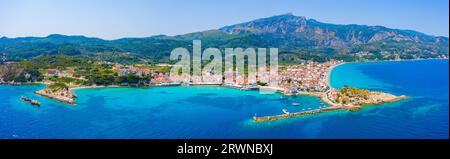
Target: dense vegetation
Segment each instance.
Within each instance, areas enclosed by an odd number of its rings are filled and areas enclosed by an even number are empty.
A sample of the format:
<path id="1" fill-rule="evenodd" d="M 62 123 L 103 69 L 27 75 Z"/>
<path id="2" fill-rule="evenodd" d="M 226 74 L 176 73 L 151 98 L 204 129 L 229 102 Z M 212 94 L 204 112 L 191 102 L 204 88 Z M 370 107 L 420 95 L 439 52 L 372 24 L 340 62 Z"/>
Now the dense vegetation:
<path id="1" fill-rule="evenodd" d="M 129 74 L 125 76 L 120 76 L 115 72 L 112 71 L 112 65 L 104 64 L 97 60 L 86 56 L 76 56 L 54 55 L 50 55 L 48 56 L 42 56 L 25 61 L 21 61 L 17 63 L 6 64 L 0 65 L 0 81 L 29 82 L 38 82 L 44 80 L 44 74 L 46 74 L 48 69 L 55 69 L 67 71 L 72 71 L 73 77 L 66 77 L 48 76 L 46 79 L 55 83 L 62 83 L 80 85 L 110 85 L 112 84 L 139 85 L 150 82 L 150 74 L 144 77 L 140 77 L 135 74 Z M 166 68 L 156 67 L 160 71 L 166 71 Z M 84 80 L 78 79 L 84 76 Z"/>
<path id="2" fill-rule="evenodd" d="M 340 89 L 336 99 L 335 100 L 336 103 L 340 103 L 345 104 L 351 103 L 350 99 L 363 99 L 367 100 L 371 94 L 371 93 L 369 90 L 357 88 L 345 86 L 344 87 Z"/>
<path id="3" fill-rule="evenodd" d="M 54 92 L 56 91 L 63 90 L 68 90 L 68 86 L 66 84 L 62 83 L 55 83 L 48 85 L 47 89 L 48 88 Z"/>
<path id="4" fill-rule="evenodd" d="M 192 50 L 192 40 L 202 40 L 202 48 L 215 47 L 220 49 L 241 47 L 245 48 L 272 47 L 279 48 L 281 63 L 297 63 L 303 60 L 325 61 L 335 59 L 349 61 L 382 60 L 426 58 L 437 58 L 448 57 L 449 47 L 448 38 L 431 36 L 408 30 L 391 29 L 379 26 L 351 25 L 338 25 L 323 23 L 302 17 L 287 14 L 267 18 L 259 19 L 249 22 L 224 27 L 219 29 L 174 36 L 166 36 L 162 35 L 145 38 L 126 38 L 114 40 L 105 40 L 80 36 L 51 35 L 43 38 L 34 37 L 16 38 L 0 38 L 0 52 L 7 54 L 8 60 L 13 60 L 31 59 L 37 57 L 49 55 L 64 55 L 89 57 L 93 59 L 124 63 L 148 63 L 169 62 L 169 55 L 174 48 L 183 47 Z"/>
<path id="5" fill-rule="evenodd" d="M 0 65 L 0 82 L 7 82 L 11 81 L 20 82 L 34 82 L 43 80 L 43 76 L 39 71 L 38 67 L 28 62 L 24 61 L 19 63 L 6 64 Z"/>
<path id="6" fill-rule="evenodd" d="M 368 99 L 370 94 L 372 93 L 369 90 L 357 88 L 345 86 L 340 90 L 340 94 L 342 94 L 349 97 L 354 97 Z"/>

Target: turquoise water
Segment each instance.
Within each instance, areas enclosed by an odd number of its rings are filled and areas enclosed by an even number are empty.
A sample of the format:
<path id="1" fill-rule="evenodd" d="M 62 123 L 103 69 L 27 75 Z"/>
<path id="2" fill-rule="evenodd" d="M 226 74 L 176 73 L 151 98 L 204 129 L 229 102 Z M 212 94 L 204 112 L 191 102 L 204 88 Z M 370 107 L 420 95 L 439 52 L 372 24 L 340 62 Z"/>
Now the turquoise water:
<path id="1" fill-rule="evenodd" d="M 428 60 L 426 61 L 359 63 L 350 63 L 339 66 L 332 73 L 331 82 L 333 87 L 341 87 L 347 85 L 389 92 L 399 95 L 404 94 L 413 97 L 405 101 L 369 107 L 359 112 L 336 111 L 312 116 L 307 116 L 262 123 L 254 123 L 251 118 L 255 113 L 259 116 L 281 114 L 283 109 L 287 109 L 292 112 L 325 107 L 319 98 L 308 96 L 287 97 L 279 94 L 260 94 L 256 91 L 246 91 L 229 88 L 213 87 L 164 87 L 142 88 L 112 88 L 82 89 L 76 90 L 78 106 L 71 106 L 34 95 L 33 91 L 41 89 L 44 85 L 12 86 L 0 85 L 0 138 L 448 138 L 448 60 Z M 41 108 L 36 108 L 19 100 L 20 96 L 27 96 L 42 102 Z M 292 106 L 292 102 L 298 102 L 301 106 Z"/>

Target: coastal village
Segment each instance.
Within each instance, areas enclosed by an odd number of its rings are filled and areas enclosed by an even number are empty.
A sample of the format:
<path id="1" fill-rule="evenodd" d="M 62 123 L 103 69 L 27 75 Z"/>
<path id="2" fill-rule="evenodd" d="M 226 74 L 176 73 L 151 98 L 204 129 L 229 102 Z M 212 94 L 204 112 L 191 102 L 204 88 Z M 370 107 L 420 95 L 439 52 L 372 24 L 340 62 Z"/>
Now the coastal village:
<path id="1" fill-rule="evenodd" d="M 118 81 L 113 84 L 101 85 L 91 84 L 87 85 L 82 83 L 88 81 L 88 77 L 81 76 L 77 75 L 77 68 L 68 67 L 63 69 L 53 68 L 49 68 L 45 70 L 43 83 L 48 84 L 48 87 L 34 93 L 72 105 L 76 105 L 75 100 L 77 96 L 72 92 L 72 89 L 83 88 L 112 87 L 131 86 L 146 87 L 153 86 L 208 85 L 231 87 L 246 90 L 272 89 L 285 95 L 309 95 L 318 97 L 331 106 L 314 110 L 291 113 L 283 109 L 282 114 L 278 115 L 260 117 L 254 116 L 255 122 L 267 121 L 309 114 L 314 114 L 334 110 L 345 110 L 356 111 L 367 105 L 379 104 L 401 100 L 407 98 L 406 96 L 397 96 L 390 94 L 362 89 L 346 87 L 339 89 L 332 88 L 329 83 L 330 74 L 332 69 L 337 66 L 344 63 L 343 61 L 330 61 L 321 63 L 312 61 L 306 61 L 302 63 L 294 65 L 284 65 L 279 67 L 278 80 L 278 87 L 267 86 L 267 84 L 258 81 L 250 82 L 245 78 L 233 78 L 232 82 L 228 81 L 226 82 L 218 76 L 208 73 L 200 77 L 191 77 L 188 79 L 182 79 L 186 82 L 177 82 L 172 80 L 177 79 L 170 76 L 170 70 L 173 65 L 165 63 L 161 63 L 152 65 L 146 64 L 139 64 L 129 65 L 105 61 L 101 61 L 96 64 L 105 66 L 106 70 L 102 70 L 118 77 L 118 78 L 131 76 L 141 80 L 131 83 L 124 81 Z"/>

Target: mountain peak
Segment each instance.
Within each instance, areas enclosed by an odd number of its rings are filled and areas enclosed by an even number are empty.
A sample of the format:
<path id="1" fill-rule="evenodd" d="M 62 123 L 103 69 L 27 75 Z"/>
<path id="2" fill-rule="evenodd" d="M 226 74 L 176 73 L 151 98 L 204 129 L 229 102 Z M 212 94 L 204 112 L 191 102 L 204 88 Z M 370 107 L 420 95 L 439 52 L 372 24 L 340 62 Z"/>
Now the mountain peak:
<path id="1" fill-rule="evenodd" d="M 285 17 L 296 17 L 292 12 L 288 12 L 288 13 L 277 15 L 271 17 L 278 17 L 276 16 Z M 269 18 L 270 18 L 270 17 L 269 16 Z"/>
<path id="2" fill-rule="evenodd" d="M 300 16 L 296 16 L 291 13 L 283 14 L 255 20 L 248 22 L 243 23 L 224 27 L 219 29 L 230 34 L 251 33 L 261 34 L 262 33 L 286 33 L 295 31 L 296 28 L 303 26 L 307 24 L 307 18 Z"/>
<path id="3" fill-rule="evenodd" d="M 46 37 L 47 38 L 57 38 L 70 37 L 68 35 L 58 34 L 51 34 Z"/>
<path id="4" fill-rule="evenodd" d="M 282 14 L 269 17 L 258 19 L 254 21 L 263 20 L 269 20 L 284 19 L 284 20 L 291 19 L 299 19 L 306 20 L 306 17 L 302 16 L 297 16 L 295 15 L 291 12 L 288 13 Z"/>

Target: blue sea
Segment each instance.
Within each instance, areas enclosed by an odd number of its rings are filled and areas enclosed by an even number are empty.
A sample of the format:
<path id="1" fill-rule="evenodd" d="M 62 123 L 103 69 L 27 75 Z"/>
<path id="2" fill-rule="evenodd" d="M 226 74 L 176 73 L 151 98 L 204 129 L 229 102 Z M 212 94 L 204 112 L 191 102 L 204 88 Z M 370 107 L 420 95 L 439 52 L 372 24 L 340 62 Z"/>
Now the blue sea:
<path id="1" fill-rule="evenodd" d="M 448 60 L 420 60 L 418 61 L 351 63 L 340 65 L 333 70 L 331 77 L 331 85 L 337 89 L 345 85 L 387 92 L 399 95 L 406 95 L 412 97 L 403 101 L 375 106 L 370 106 L 357 112 L 338 111 L 261 123 L 256 123 L 251 119 L 255 114 L 259 116 L 281 114 L 283 108 L 292 112 L 309 110 L 327 106 L 318 97 L 304 96 L 287 97 L 280 94 L 261 94 L 257 91 L 246 91 L 229 88 L 215 87 L 163 87 L 141 88 L 110 88 L 76 89 L 78 106 L 72 106 L 34 95 L 33 91 L 42 89 L 45 85 L 8 86 L 0 84 L 0 138 L 17 139 L 67 139 L 78 139 L 117 138 L 121 139 L 138 138 L 165 139 L 190 138 L 213 139 L 242 138 L 271 138 L 294 139 L 300 138 L 329 139 L 337 138 L 344 139 L 393 139 L 404 138 L 420 139 L 449 138 L 449 67 Z M 22 95 L 41 101 L 42 106 L 38 108 L 23 102 L 19 99 Z M 291 106 L 295 102 L 299 102 L 300 106 Z"/>

